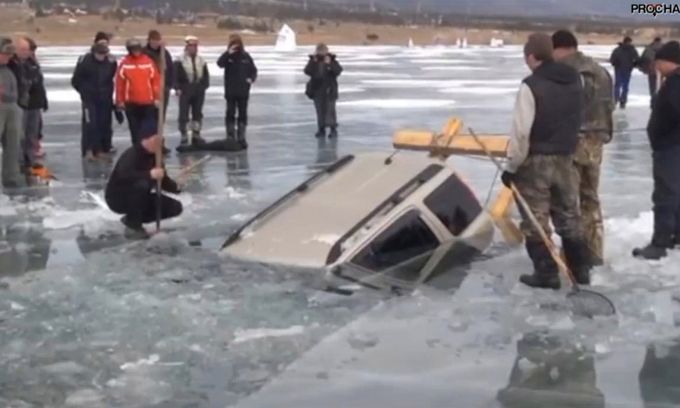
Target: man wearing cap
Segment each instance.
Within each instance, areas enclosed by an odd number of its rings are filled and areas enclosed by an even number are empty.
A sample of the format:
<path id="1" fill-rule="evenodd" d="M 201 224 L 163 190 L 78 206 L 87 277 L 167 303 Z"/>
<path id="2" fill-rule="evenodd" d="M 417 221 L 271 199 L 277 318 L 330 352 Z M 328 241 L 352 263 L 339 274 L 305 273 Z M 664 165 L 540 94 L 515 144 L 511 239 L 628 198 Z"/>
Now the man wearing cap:
<path id="1" fill-rule="evenodd" d="M 252 58 L 249 53 L 245 51 L 243 41 L 240 35 L 232 34 L 229 39 L 228 49 L 220 57 L 217 62 L 217 66 L 224 69 L 224 96 L 227 102 L 227 109 L 225 121 L 227 139 L 236 139 L 243 148 L 247 148 L 246 135 L 246 129 L 248 121 L 248 103 L 251 86 L 257 79 L 257 69 Z M 235 118 L 238 110 L 238 119 Z"/>
<path id="2" fill-rule="evenodd" d="M 159 72 L 160 72 L 161 68 L 160 64 L 161 60 L 161 47 L 163 44 L 163 40 L 159 31 L 155 30 L 152 30 L 148 32 L 147 44 L 143 52 L 150 57 L 154 61 Z M 171 55 L 167 49 L 165 49 L 165 83 L 163 84 L 164 88 L 164 114 L 167 114 L 167 107 L 171 88 L 172 88 L 174 76 L 173 68 L 173 60 Z"/>
<path id="3" fill-rule="evenodd" d="M 669 41 L 658 50 L 655 56 L 655 67 L 665 79 L 655 99 L 651 115 L 647 127 L 647 131 L 652 150 L 654 188 L 652 197 L 654 217 L 654 232 L 650 244 L 643 248 L 637 248 L 633 251 L 633 255 L 640 258 L 656 260 L 667 256 L 667 250 L 680 245 L 680 57 L 680 44 L 676 41 Z"/>
<path id="4" fill-rule="evenodd" d="M 603 261 L 603 243 L 604 229 L 599 194 L 600 169 L 603 155 L 603 145 L 611 141 L 613 134 L 613 120 L 612 116 L 615 105 L 613 99 L 612 80 L 607 70 L 594 60 L 579 51 L 576 37 L 568 30 L 558 30 L 552 36 L 555 60 L 570 66 L 580 73 L 584 93 L 583 118 L 574 159 L 574 163 L 579 177 L 579 200 L 585 238 L 593 256 L 593 263 L 600 265 Z"/>
<path id="5" fill-rule="evenodd" d="M 317 138 L 325 138 L 326 134 L 326 128 L 330 128 L 329 138 L 333 138 L 337 137 L 337 129 L 336 102 L 338 98 L 338 83 L 337 79 L 341 74 L 343 69 L 337 60 L 335 55 L 330 53 L 327 46 L 322 43 L 317 45 L 315 54 L 309 56 L 309 60 L 303 72 L 311 78 L 307 85 L 307 94 L 314 102 L 317 118 Z"/>
<path id="6" fill-rule="evenodd" d="M 573 162 L 581 126 L 583 92 L 578 72 L 569 66 L 553 60 L 552 38 L 544 34 L 531 34 L 524 48 L 525 62 L 532 72 L 522 83 L 516 101 L 508 151 L 508 162 L 502 176 L 503 183 L 509 187 L 513 184 L 522 195 L 547 235 L 551 236 L 550 223 L 551 219 L 561 238 L 566 261 L 579 283 L 586 284 L 590 281 L 590 254 L 583 237 L 578 204 L 578 176 Z M 524 215 L 521 227 L 526 239 L 526 249 L 534 265 L 534 274 L 520 276 L 520 282 L 532 287 L 560 289 L 560 282 L 557 264 L 530 220 Z"/>
<path id="7" fill-rule="evenodd" d="M 108 51 L 106 55 L 105 62 L 109 64 L 114 73 L 111 79 L 111 91 L 107 94 L 111 95 L 111 100 L 113 100 L 113 83 L 117 66 L 117 60 L 110 52 L 109 48 L 111 36 L 103 31 L 98 31 L 95 36 L 92 47 L 89 52 L 80 56 L 73 73 L 79 70 L 78 65 L 83 61 L 93 62 L 94 56 L 94 47 L 97 46 L 99 51 L 103 51 L 105 46 Z M 108 154 L 114 154 L 116 151 L 112 144 L 113 133 L 112 122 L 110 121 L 98 124 L 101 135 L 101 153 Z M 87 154 L 87 139 L 88 124 L 86 123 L 85 108 L 84 104 L 82 105 L 83 113 L 81 117 L 81 126 L 82 130 L 81 139 L 81 154 L 84 158 Z M 115 106 L 112 106 L 117 122 L 122 125 L 124 118 L 124 114 L 122 110 L 118 110 Z M 72 78 L 72 85 L 76 91 L 80 92 L 74 83 Z M 83 96 L 81 93 L 81 103 Z M 109 126 L 104 125 L 109 122 Z"/>
<path id="8" fill-rule="evenodd" d="M 615 94 L 615 102 L 620 105 L 621 109 L 625 109 L 631 76 L 634 68 L 639 62 L 639 54 L 634 46 L 630 37 L 626 36 L 623 40 L 613 51 L 610 57 L 610 64 L 614 67 L 615 75 L 615 84 L 614 88 Z"/>
<path id="9" fill-rule="evenodd" d="M 10 38 L 0 38 L 0 138 L 2 145 L 2 170 L 1 175 L 3 188 L 13 188 L 22 187 L 25 183 L 25 179 L 22 179 L 19 165 L 20 157 L 21 123 L 21 111 L 18 105 L 18 85 L 16 76 L 8 65 L 15 52 L 15 48 Z"/>
<path id="10" fill-rule="evenodd" d="M 121 61 L 118 67 L 115 80 L 115 103 L 118 108 L 125 111 L 133 145 L 140 141 L 141 124 L 149 120 L 157 120 L 157 109 L 162 90 L 159 72 L 154 61 L 143 52 L 143 47 L 140 41 L 133 38 L 125 42 L 128 53 Z"/>
<path id="11" fill-rule="evenodd" d="M 202 125 L 203 113 L 202 111 L 205 98 L 205 93 L 209 86 L 209 73 L 206 61 L 198 54 L 198 39 L 193 36 L 189 36 L 184 39 L 186 44 L 184 55 L 175 62 L 174 73 L 175 71 L 175 80 L 174 87 L 179 97 L 179 115 L 178 119 L 179 129 L 181 136 L 181 146 L 187 146 L 189 142 L 187 125 L 189 122 L 189 116 L 191 113 L 191 128 L 192 136 L 191 140 L 192 144 L 198 144 L 201 142 L 200 133 Z"/>
<path id="12" fill-rule="evenodd" d="M 108 159 L 105 155 L 111 150 L 110 139 L 112 128 L 114 78 L 116 74 L 117 66 L 116 61 L 110 55 L 106 40 L 94 44 L 91 48 L 91 52 L 82 56 L 75 68 L 71 81 L 72 86 L 80 95 L 82 106 L 82 129 L 81 152 L 82 156 L 89 160 L 102 159 Z"/>
<path id="13" fill-rule="evenodd" d="M 148 234 L 142 224 L 155 221 L 158 209 L 158 198 L 156 193 L 151 191 L 157 185 L 157 180 L 161 180 L 161 190 L 176 194 L 181 193 L 181 187 L 166 174 L 164 167 L 155 160 L 156 152 L 162 148 L 162 139 L 156 132 L 156 120 L 147 120 L 142 125 L 140 132 L 140 141 L 123 152 L 114 167 L 105 189 L 105 199 L 110 209 L 114 212 L 123 215 L 121 221 L 126 227 L 125 236 L 131 239 L 141 239 L 148 238 Z M 180 215 L 183 209 L 181 202 L 161 194 L 160 214 L 162 219 L 172 218 Z"/>
<path id="14" fill-rule="evenodd" d="M 656 53 L 663 45 L 662 39 L 659 37 L 655 37 L 652 43 L 651 43 L 645 48 L 641 57 L 640 58 L 639 67 L 642 72 L 648 76 L 648 84 L 650 96 L 650 104 L 653 108 L 653 103 L 657 90 L 657 71 L 654 65 L 655 57 Z"/>

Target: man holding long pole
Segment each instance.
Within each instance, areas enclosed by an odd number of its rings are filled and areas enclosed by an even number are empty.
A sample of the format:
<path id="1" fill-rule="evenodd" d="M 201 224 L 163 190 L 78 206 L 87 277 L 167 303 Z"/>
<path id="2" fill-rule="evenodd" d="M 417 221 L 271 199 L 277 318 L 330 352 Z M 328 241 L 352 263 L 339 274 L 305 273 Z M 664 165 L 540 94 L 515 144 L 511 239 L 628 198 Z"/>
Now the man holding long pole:
<path id="1" fill-rule="evenodd" d="M 589 251 L 584 241 L 578 206 L 578 177 L 573 164 L 573 156 L 576 149 L 581 122 L 582 102 L 582 89 L 578 72 L 571 67 L 554 61 L 552 39 L 544 34 L 531 34 L 524 48 L 525 62 L 532 71 L 531 75 L 524 79 L 517 97 L 508 154 L 508 162 L 502 177 L 503 183 L 510 188 L 514 184 L 547 235 L 551 233 L 549 224 L 551 219 L 561 239 L 567 263 L 579 284 L 589 284 L 591 263 Z M 534 274 L 520 276 L 520 282 L 532 287 L 557 289 L 561 286 L 558 274 L 558 266 L 538 231 L 534 229 L 527 215 L 523 213 L 523 221 L 521 227 L 526 239 L 526 249 L 534 265 Z"/>

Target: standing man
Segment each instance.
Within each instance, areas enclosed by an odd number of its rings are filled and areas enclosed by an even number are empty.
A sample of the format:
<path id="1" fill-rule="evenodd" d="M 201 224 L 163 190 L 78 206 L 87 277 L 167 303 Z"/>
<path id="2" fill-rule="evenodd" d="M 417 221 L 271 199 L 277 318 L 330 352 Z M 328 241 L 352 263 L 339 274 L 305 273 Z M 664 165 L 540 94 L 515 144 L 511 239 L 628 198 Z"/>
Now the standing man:
<path id="1" fill-rule="evenodd" d="M 126 227 L 125 236 L 131 239 L 141 239 L 148 238 L 148 234 L 142 224 L 155 221 L 158 208 L 158 197 L 152 190 L 156 185 L 156 180 L 161 180 L 161 190 L 176 194 L 181 192 L 180 186 L 173 180 L 168 177 L 162 164 L 156 163 L 155 154 L 162 146 L 162 140 L 156 131 L 156 118 L 143 122 L 140 132 L 140 142 L 126 149 L 116 163 L 105 188 L 105 199 L 110 209 L 119 214 L 123 214 L 121 221 Z M 161 219 L 165 219 L 179 216 L 183 210 L 181 202 L 161 194 L 160 213 Z"/>
<path id="2" fill-rule="evenodd" d="M 19 164 L 20 156 L 21 124 L 21 111 L 17 103 L 19 95 L 17 79 L 9 64 L 15 52 L 15 48 L 11 39 L 2 37 L 0 41 L 0 138 L 2 145 L 2 184 L 4 188 L 15 188 L 23 186 Z"/>
<path id="3" fill-rule="evenodd" d="M 590 280 L 589 273 L 591 268 L 588 249 L 583 239 L 578 206 L 578 176 L 573 163 L 581 122 L 583 93 L 578 73 L 571 67 L 554 61 L 552 41 L 549 35 L 532 33 L 524 47 L 525 62 L 533 73 L 522 82 L 517 98 L 508 151 L 508 162 L 501 181 L 507 186 L 514 184 L 526 201 L 547 235 L 551 234 L 549 223 L 551 219 L 562 240 L 563 248 L 567 263 L 579 283 L 588 284 Z M 526 238 L 526 249 L 534 265 L 534 274 L 520 276 L 520 282 L 532 287 L 559 289 L 560 283 L 557 265 L 539 234 L 523 213 L 522 230 Z"/>
<path id="4" fill-rule="evenodd" d="M 103 159 L 102 154 L 110 152 L 110 141 L 109 137 L 112 129 L 112 122 L 114 83 L 117 67 L 116 61 L 111 59 L 106 41 L 94 43 L 91 52 L 82 56 L 75 68 L 71 81 L 72 86 L 80 95 L 82 106 L 82 116 L 83 136 L 81 145 L 82 155 L 88 160 Z"/>
<path id="5" fill-rule="evenodd" d="M 101 152 L 107 154 L 115 154 L 116 150 L 112 145 L 113 131 L 112 126 L 100 128 L 101 136 Z M 100 44 L 105 45 L 108 50 L 110 43 L 110 35 L 102 31 L 98 31 L 94 38 L 93 45 Z M 86 127 L 84 111 L 85 107 L 83 105 L 83 114 L 81 118 L 82 135 L 81 136 L 81 156 L 86 157 Z M 106 61 L 113 68 L 114 76 L 117 69 L 117 62 L 115 57 L 109 52 L 106 56 Z M 78 70 L 78 65 L 87 57 L 91 63 L 93 55 L 93 47 L 89 52 L 80 56 L 73 73 Z M 122 124 L 124 120 L 124 114 L 122 110 L 118 110 L 114 105 L 113 110 L 118 124 Z M 113 95 L 113 76 L 112 79 L 112 88 L 111 95 Z M 72 86 L 75 86 L 72 79 Z M 108 122 L 112 125 L 112 121 Z M 82 94 L 81 101 L 82 103 Z"/>
<path id="6" fill-rule="evenodd" d="M 31 38 L 22 37 L 17 40 L 16 48 L 17 66 L 20 71 L 21 89 L 19 104 L 23 111 L 22 124 L 23 135 L 22 146 L 24 160 L 23 165 L 27 170 L 36 165 L 36 157 L 42 125 L 42 112 L 48 110 L 48 105 L 43 75 L 35 56 L 37 45 Z"/>
<path id="7" fill-rule="evenodd" d="M 151 30 L 148 34 L 147 44 L 143 52 L 154 61 L 159 73 L 161 69 L 160 62 L 161 64 L 161 55 L 160 55 L 163 43 L 162 37 L 159 31 L 155 30 Z M 167 49 L 165 49 L 165 81 L 163 85 L 164 97 L 164 114 L 167 114 L 167 107 L 171 88 L 172 88 L 174 76 L 173 69 L 173 60 L 171 55 Z"/>
<path id="8" fill-rule="evenodd" d="M 142 44 L 136 39 L 129 39 L 126 44 L 128 55 L 122 59 L 117 72 L 115 82 L 115 99 L 117 108 L 125 111 L 131 135 L 133 146 L 140 141 L 141 124 L 150 119 L 157 120 L 157 108 L 160 101 L 161 83 L 159 73 L 153 60 L 143 53 Z"/>
<path id="9" fill-rule="evenodd" d="M 657 71 L 654 64 L 656 52 L 662 47 L 663 43 L 660 37 L 655 37 L 652 43 L 651 43 L 645 48 L 641 57 L 639 66 L 641 71 L 648 76 L 648 83 L 650 95 L 650 104 L 653 108 L 653 103 L 657 90 Z"/>
<path id="10" fill-rule="evenodd" d="M 633 252 L 633 256 L 648 259 L 658 259 L 667 256 L 667 249 L 671 249 L 676 245 L 680 245 L 680 58 L 680 44 L 676 41 L 669 41 L 658 50 L 655 57 L 655 66 L 665 79 L 656 97 L 647 129 L 652 150 L 654 187 L 652 198 L 654 215 L 654 231 L 651 243 L 643 248 L 636 248 Z"/>
<path id="11" fill-rule="evenodd" d="M 333 138 L 337 137 L 337 127 L 336 104 L 339 95 L 337 78 L 339 77 L 343 69 L 337 60 L 335 55 L 330 53 L 327 46 L 322 43 L 317 45 L 315 55 L 311 55 L 304 72 L 310 79 L 307 85 L 306 93 L 314 102 L 317 118 L 318 130 L 316 134 L 317 139 L 326 137 L 326 127 L 330 128 L 329 138 Z"/>
<path id="12" fill-rule="evenodd" d="M 248 121 L 248 103 L 251 85 L 257 80 L 257 69 L 251 56 L 245 51 L 242 39 L 238 34 L 232 34 L 229 39 L 228 50 L 222 54 L 217 62 L 217 66 L 224 69 L 224 76 L 225 98 L 227 102 L 227 109 L 225 122 L 227 137 L 229 139 L 234 139 L 235 133 L 239 143 L 243 148 L 247 148 L 246 135 L 246 129 Z M 235 126 L 237 120 L 235 115 L 238 109 L 238 130 Z"/>
<path id="13" fill-rule="evenodd" d="M 632 39 L 627 36 L 623 40 L 614 50 L 610 57 L 610 62 L 615 71 L 615 102 L 620 105 L 621 109 L 625 109 L 631 76 L 634 68 L 639 63 L 639 55 L 636 49 L 632 43 Z"/>
<path id="14" fill-rule="evenodd" d="M 203 112 L 202 112 L 206 91 L 209 86 L 209 73 L 206 61 L 202 57 L 198 55 L 198 38 L 189 35 L 185 40 L 186 45 L 183 57 L 177 60 L 174 67 L 175 77 L 175 82 L 174 87 L 180 98 L 179 105 L 179 116 L 178 120 L 181 137 L 180 145 L 185 146 L 189 144 L 189 140 L 187 128 L 189 121 L 189 115 L 191 111 L 191 131 L 192 133 L 191 144 L 197 144 L 201 142 L 200 133 L 202 126 Z"/>
<path id="15" fill-rule="evenodd" d="M 579 178 L 579 200 L 585 240 L 591 251 L 593 264 L 601 265 L 603 261 L 603 240 L 604 234 L 603 219 L 598 190 L 599 190 L 600 170 L 603 154 L 603 145 L 611 141 L 613 134 L 613 115 L 614 106 L 611 77 L 606 69 L 601 66 L 593 59 L 578 51 L 578 41 L 571 31 L 559 30 L 553 34 L 552 39 L 554 50 L 553 54 L 556 61 L 561 62 L 572 67 L 580 74 L 584 92 L 584 113 L 574 160 Z"/>

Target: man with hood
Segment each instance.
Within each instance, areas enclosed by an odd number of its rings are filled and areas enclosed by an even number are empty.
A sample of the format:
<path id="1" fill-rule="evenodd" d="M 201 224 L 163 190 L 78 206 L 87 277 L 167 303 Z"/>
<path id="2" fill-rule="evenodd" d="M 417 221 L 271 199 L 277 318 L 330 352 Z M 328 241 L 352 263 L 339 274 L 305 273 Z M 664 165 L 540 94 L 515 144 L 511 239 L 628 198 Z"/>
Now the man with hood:
<path id="1" fill-rule="evenodd" d="M 626 36 L 620 44 L 615 48 L 610 57 L 610 62 L 615 71 L 615 84 L 614 88 L 615 102 L 620 105 L 621 109 L 626 109 L 627 98 L 632 71 L 639 62 L 639 54 L 634 46 L 630 37 Z"/>
<path id="2" fill-rule="evenodd" d="M 21 110 L 18 105 L 19 88 L 17 79 L 9 64 L 15 52 L 15 47 L 10 38 L 0 37 L 0 141 L 2 145 L 2 170 L 1 175 L 3 188 L 15 188 L 24 186 L 26 181 L 22 179 L 19 165 L 20 161 L 21 125 Z"/>
<path id="3" fill-rule="evenodd" d="M 574 160 L 579 178 L 579 200 L 585 238 L 593 256 L 593 263 L 600 265 L 603 259 L 603 242 L 604 232 L 602 212 L 598 193 L 603 152 L 603 145 L 611 141 L 613 134 L 613 120 L 612 116 L 615 105 L 613 99 L 612 80 L 607 70 L 594 60 L 579 51 L 576 37 L 568 30 L 559 30 L 552 35 L 555 60 L 570 66 L 580 73 L 584 93 L 583 118 Z"/>
<path id="4" fill-rule="evenodd" d="M 130 147 L 123 152 L 113 168 L 105 189 L 105 199 L 110 209 L 114 212 L 123 215 L 121 221 L 126 227 L 125 236 L 131 239 L 141 239 L 148 238 L 148 234 L 142 224 L 153 222 L 156 218 L 158 199 L 157 194 L 152 191 L 157 184 L 157 180 L 161 180 L 161 189 L 174 194 L 178 194 L 182 191 L 180 186 L 168 176 L 162 164 L 156 163 L 156 152 L 162 148 L 162 139 L 157 133 L 156 126 L 157 120 L 153 119 L 144 121 L 140 129 L 140 139 L 138 143 Z M 161 194 L 161 219 L 165 219 L 179 216 L 183 210 L 181 202 Z"/>
<path id="5" fill-rule="evenodd" d="M 508 150 L 508 162 L 501 178 L 505 186 L 514 185 L 523 196 L 545 232 L 550 236 L 550 219 L 561 238 L 566 261 L 579 283 L 588 284 L 591 269 L 589 251 L 583 237 L 578 204 L 578 175 L 573 164 L 581 124 L 583 92 L 578 72 L 571 67 L 553 60 L 553 49 L 551 36 L 537 33 L 530 35 L 524 47 L 525 62 L 533 73 L 524 79 L 516 100 Z M 557 264 L 528 217 L 523 213 L 522 231 L 526 237 L 525 246 L 534 266 L 534 274 L 520 276 L 521 282 L 531 287 L 557 289 L 561 288 Z"/>
<path id="6" fill-rule="evenodd" d="M 652 197 L 654 217 L 654 230 L 651 243 L 643 248 L 637 248 L 633 251 L 633 255 L 640 258 L 656 260 L 667 256 L 667 250 L 680 245 L 680 57 L 680 44 L 676 41 L 669 41 L 658 50 L 655 56 L 655 66 L 665 79 L 655 99 L 654 104 L 647 128 L 648 137 L 652 148 L 654 188 Z"/>
<path id="7" fill-rule="evenodd" d="M 318 128 L 316 135 L 317 139 L 326 137 L 326 128 L 330 128 L 329 138 L 333 138 L 337 137 L 337 127 L 336 104 L 339 95 L 337 78 L 341 75 L 343 69 L 337 60 L 335 55 L 330 53 L 327 46 L 322 43 L 317 45 L 315 54 L 310 56 L 304 72 L 310 79 L 307 85 L 306 93 L 309 98 L 313 99 L 316 111 Z"/>
<path id="8" fill-rule="evenodd" d="M 191 127 L 190 131 L 192 132 L 191 143 L 195 145 L 201 142 L 200 132 L 202 127 L 203 107 L 206 92 L 210 83 L 208 67 L 206 61 L 198 53 L 198 38 L 193 36 L 187 36 L 185 40 L 186 45 L 184 55 L 176 61 L 174 69 L 175 75 L 174 87 L 179 97 L 179 116 L 178 121 L 181 138 L 180 146 L 185 146 L 189 144 L 189 140 L 187 125 L 189 122 L 189 116 L 191 112 Z"/>
<path id="9" fill-rule="evenodd" d="M 644 50 L 640 60 L 639 67 L 642 72 L 647 75 L 651 104 L 653 108 L 653 103 L 657 90 L 657 71 L 654 64 L 656 52 L 664 45 L 660 37 L 655 37 L 652 43 L 649 44 Z"/>
<path id="10" fill-rule="evenodd" d="M 160 75 L 153 60 L 143 53 L 143 48 L 140 41 L 133 38 L 125 42 L 128 53 L 120 62 L 115 81 L 115 102 L 118 109 L 125 111 L 131 135 L 133 145 L 137 144 L 140 140 L 141 125 L 148 120 L 158 120 L 157 110 L 160 101 L 161 87 Z"/>
<path id="11" fill-rule="evenodd" d="M 81 57 L 73 73 L 71 81 L 72 86 L 80 95 L 82 106 L 82 126 L 83 130 L 81 148 L 83 157 L 89 160 L 106 159 L 104 155 L 111 151 L 112 118 L 113 110 L 114 79 L 118 65 L 111 55 L 106 40 L 94 44 L 91 48 L 91 52 L 86 54 Z M 122 113 L 117 113 L 118 119 L 122 123 Z"/>
<path id="12" fill-rule="evenodd" d="M 100 70 L 92 70 L 93 67 L 97 67 L 103 72 L 112 71 L 109 90 L 100 88 L 99 92 L 111 95 L 111 107 L 118 123 L 122 124 L 124 120 L 124 114 L 122 110 L 118 110 L 113 104 L 114 85 L 114 79 L 117 68 L 117 60 L 110 52 L 110 35 L 102 31 L 98 31 L 94 38 L 93 45 L 88 52 L 80 56 L 74 70 L 71 83 L 73 88 L 80 94 L 83 113 L 81 116 L 81 125 L 82 129 L 81 142 L 81 156 L 87 157 L 87 151 L 92 149 L 88 144 L 88 136 L 89 126 L 92 122 L 87 122 L 85 101 L 83 93 L 79 90 L 85 82 L 90 80 L 92 73 Z M 100 153 L 107 154 L 114 154 L 116 151 L 112 144 L 113 132 L 112 121 L 110 117 L 107 121 L 101 122 L 97 122 L 97 129 L 100 134 L 101 149 Z M 95 55 L 95 45 L 102 52 L 105 46 L 108 51 L 105 59 L 100 61 Z M 87 65 L 81 70 L 78 66 L 85 61 Z M 104 61 L 109 69 L 104 68 Z M 96 61 L 96 65 L 91 64 Z M 101 118 L 105 118 L 102 114 Z"/>
<path id="13" fill-rule="evenodd" d="M 229 37 L 228 49 L 220 57 L 216 63 L 219 67 L 224 69 L 224 95 L 227 102 L 227 109 L 225 121 L 227 140 L 236 138 L 243 148 L 247 148 L 246 135 L 246 129 L 248 122 L 248 103 L 251 85 L 257 80 L 257 68 L 250 54 L 245 51 L 243 41 L 240 35 L 234 34 Z M 238 110 L 238 119 L 235 117 Z"/>
<path id="14" fill-rule="evenodd" d="M 23 135 L 22 146 L 24 159 L 23 163 L 25 168 L 29 169 L 38 164 L 36 154 L 42 129 L 42 112 L 48 110 L 48 103 L 43 74 L 35 56 L 37 45 L 33 40 L 27 37 L 20 37 L 16 43 L 16 68 L 22 72 L 18 78 L 21 82 L 21 92 L 18 105 L 23 109 L 22 124 Z"/>

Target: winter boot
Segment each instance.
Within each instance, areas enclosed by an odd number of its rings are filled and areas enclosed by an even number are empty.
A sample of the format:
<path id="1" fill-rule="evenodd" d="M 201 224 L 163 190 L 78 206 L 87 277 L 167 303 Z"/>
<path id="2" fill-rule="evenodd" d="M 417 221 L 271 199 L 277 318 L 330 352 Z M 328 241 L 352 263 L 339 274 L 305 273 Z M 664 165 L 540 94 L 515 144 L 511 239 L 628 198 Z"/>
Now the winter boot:
<path id="1" fill-rule="evenodd" d="M 236 137 L 236 129 L 234 124 L 232 123 L 230 123 L 226 125 L 227 137 L 227 139 L 232 139 L 233 141 Z"/>
<path id="2" fill-rule="evenodd" d="M 328 136 L 330 138 L 337 138 L 338 135 L 337 126 L 332 126 L 330 132 Z"/>
<path id="3" fill-rule="evenodd" d="M 567 264 L 572 272 L 578 284 L 583 285 L 590 285 L 590 271 L 592 267 L 592 257 L 589 249 L 583 240 L 563 238 L 563 246 L 564 254 Z"/>
<path id="4" fill-rule="evenodd" d="M 244 124 L 239 124 L 237 132 L 237 140 L 241 146 L 245 149 L 247 149 L 248 145 L 246 139 L 246 125 Z"/>
<path id="5" fill-rule="evenodd" d="M 137 240 L 148 239 L 150 234 L 146 231 L 141 224 L 137 224 L 133 223 L 128 220 L 127 216 L 123 216 L 120 220 L 125 226 L 125 230 L 124 234 L 125 238 L 133 240 Z"/>
<path id="6" fill-rule="evenodd" d="M 320 139 L 321 138 L 325 138 L 326 136 L 325 129 L 323 128 L 321 128 L 316 132 L 315 137 Z"/>
<path id="7" fill-rule="evenodd" d="M 182 132 L 181 135 L 180 145 L 181 147 L 185 147 L 188 146 L 189 142 L 188 140 L 188 136 L 186 132 Z"/>
<path id="8" fill-rule="evenodd" d="M 192 140 L 191 142 L 193 146 L 201 146 L 206 144 L 205 140 L 201 137 L 200 132 L 196 131 L 194 131 L 192 136 Z"/>
<path id="9" fill-rule="evenodd" d="M 632 253 L 633 257 L 640 258 L 650 260 L 658 260 L 667 256 L 667 248 L 662 246 L 658 246 L 653 242 L 642 248 L 635 248 Z"/>
<path id="10" fill-rule="evenodd" d="M 535 241 L 527 240 L 526 247 L 528 253 L 534 264 L 534 273 L 530 275 L 524 275 L 520 276 L 520 282 L 528 286 L 535 288 L 551 289 L 556 290 L 560 289 L 561 285 L 558 273 L 557 265 L 551 257 L 550 253 L 542 241 Z"/>

